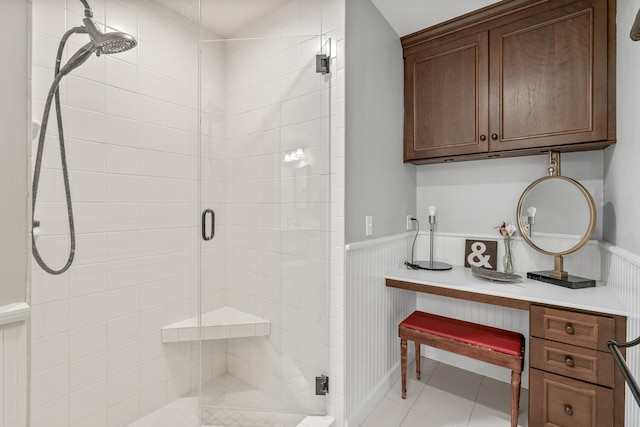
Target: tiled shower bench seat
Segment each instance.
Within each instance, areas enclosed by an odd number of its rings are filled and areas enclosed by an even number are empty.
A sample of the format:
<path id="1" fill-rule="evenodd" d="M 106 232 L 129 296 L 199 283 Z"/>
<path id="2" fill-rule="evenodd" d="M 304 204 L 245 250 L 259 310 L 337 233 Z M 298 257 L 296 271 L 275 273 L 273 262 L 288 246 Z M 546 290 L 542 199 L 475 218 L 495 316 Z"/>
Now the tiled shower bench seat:
<path id="1" fill-rule="evenodd" d="M 231 307 L 222 307 L 222 308 L 202 314 L 202 340 L 208 340 L 247 337 L 262 336 L 270 336 L 271 322 L 260 317 L 246 313 Z M 188 341 L 194 341 L 198 339 L 198 317 L 197 316 L 171 324 L 161 329 L 162 343 Z"/>

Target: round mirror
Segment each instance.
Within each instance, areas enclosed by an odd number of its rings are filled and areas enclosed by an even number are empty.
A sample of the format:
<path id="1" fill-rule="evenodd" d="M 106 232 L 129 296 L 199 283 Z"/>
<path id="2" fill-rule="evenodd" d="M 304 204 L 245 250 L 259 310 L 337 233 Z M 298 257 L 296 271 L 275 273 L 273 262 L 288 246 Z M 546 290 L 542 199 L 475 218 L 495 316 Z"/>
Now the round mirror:
<path id="1" fill-rule="evenodd" d="M 559 256 L 574 252 L 586 244 L 593 232 L 596 220 L 595 204 L 589 192 L 579 183 L 569 178 L 562 176 L 547 176 L 537 180 L 527 187 L 520 198 L 517 209 L 517 220 L 520 232 L 525 241 L 535 249 L 545 254 Z"/>

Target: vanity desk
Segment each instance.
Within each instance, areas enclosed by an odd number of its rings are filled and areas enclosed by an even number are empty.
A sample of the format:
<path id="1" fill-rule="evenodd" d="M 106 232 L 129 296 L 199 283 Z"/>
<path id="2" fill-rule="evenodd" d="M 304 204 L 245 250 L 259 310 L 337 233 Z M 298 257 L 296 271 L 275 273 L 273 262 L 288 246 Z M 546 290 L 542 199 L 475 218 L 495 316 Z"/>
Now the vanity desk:
<path id="1" fill-rule="evenodd" d="M 387 288 L 389 287 L 529 311 L 530 333 L 526 343 L 529 354 L 529 427 L 547 426 L 624 427 L 625 383 L 607 347 L 607 340 L 625 342 L 627 313 L 623 305 L 611 291 L 604 286 L 574 290 L 524 278 L 518 283 L 493 282 L 474 276 L 469 268 L 454 266 L 450 271 L 411 270 L 402 267 L 385 274 Z"/>

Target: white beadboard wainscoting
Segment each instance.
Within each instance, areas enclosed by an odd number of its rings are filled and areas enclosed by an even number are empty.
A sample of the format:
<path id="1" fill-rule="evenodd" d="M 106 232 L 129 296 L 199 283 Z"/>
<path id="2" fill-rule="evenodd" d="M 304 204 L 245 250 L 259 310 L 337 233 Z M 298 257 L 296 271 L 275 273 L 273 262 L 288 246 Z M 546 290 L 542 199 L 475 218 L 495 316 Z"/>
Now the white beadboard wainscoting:
<path id="1" fill-rule="evenodd" d="M 16 303 L 0 307 L 0 427 L 27 427 L 27 321 L 29 314 L 29 306 L 25 303 Z"/>
<path id="2" fill-rule="evenodd" d="M 414 293 L 396 289 L 386 288 L 384 276 L 387 271 L 399 267 L 410 255 L 413 233 L 406 233 L 396 236 L 372 240 L 366 242 L 346 245 L 345 338 L 346 355 L 345 368 L 345 407 L 347 426 L 359 426 L 400 375 L 399 366 L 400 357 L 397 324 L 415 310 L 416 297 Z"/>
<path id="3" fill-rule="evenodd" d="M 529 331 L 528 312 L 509 308 L 386 288 L 384 276 L 390 270 L 397 268 L 410 259 L 415 231 L 346 245 L 345 257 L 346 277 L 345 310 L 346 356 L 345 369 L 346 413 L 347 427 L 360 424 L 399 377 L 399 344 L 396 327 L 408 314 L 417 309 L 497 327 L 517 331 L 528 337 Z M 457 265 L 464 264 L 465 239 L 494 240 L 498 242 L 498 270 L 502 269 L 503 244 L 501 236 L 497 234 L 468 235 L 438 232 L 434 233 L 434 260 Z M 573 274 L 598 280 L 602 279 L 601 262 L 603 248 L 596 240 L 588 242 L 578 253 L 565 256 L 565 268 Z M 495 366 L 423 346 L 423 355 L 479 374 L 506 382 L 510 381 L 509 373 Z M 515 236 L 511 240 L 516 270 L 523 275 L 528 271 L 553 269 L 553 257 L 536 252 L 519 237 Z M 429 233 L 422 232 L 416 237 L 415 260 L 429 260 Z M 528 387 L 528 371 L 523 376 L 523 387 Z M 528 367 L 528 350 L 525 363 Z"/>
<path id="4" fill-rule="evenodd" d="M 511 308 L 427 294 L 417 294 L 417 309 L 422 311 L 459 319 L 521 333 L 526 338 L 524 368 L 522 373 L 521 386 L 528 389 L 529 329 L 529 312 Z M 507 383 L 511 382 L 511 371 L 502 367 L 423 345 L 421 349 L 421 356 L 434 360 Z"/>
<path id="5" fill-rule="evenodd" d="M 600 245 L 603 250 L 602 263 L 603 280 L 607 282 L 607 287 L 611 288 L 624 303 L 629 314 L 627 320 L 627 342 L 640 336 L 640 257 L 625 250 L 602 241 Z M 629 427 L 640 426 L 640 409 L 628 387 L 626 391 L 625 418 L 625 425 Z M 636 381 L 640 381 L 640 347 L 627 348 L 626 361 L 629 368 Z"/>

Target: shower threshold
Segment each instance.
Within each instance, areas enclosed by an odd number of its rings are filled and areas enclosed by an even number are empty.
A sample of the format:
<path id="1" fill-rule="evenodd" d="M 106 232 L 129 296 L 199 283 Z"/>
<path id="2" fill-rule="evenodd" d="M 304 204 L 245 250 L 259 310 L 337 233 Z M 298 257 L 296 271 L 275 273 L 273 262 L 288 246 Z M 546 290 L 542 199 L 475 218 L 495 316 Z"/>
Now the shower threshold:
<path id="1" fill-rule="evenodd" d="M 308 414 L 293 410 L 264 392 L 256 389 L 234 376 L 226 373 L 202 385 L 202 400 L 201 413 L 198 415 L 198 396 L 188 396 L 176 399 L 163 407 L 131 424 L 127 427 L 296 427 Z"/>

